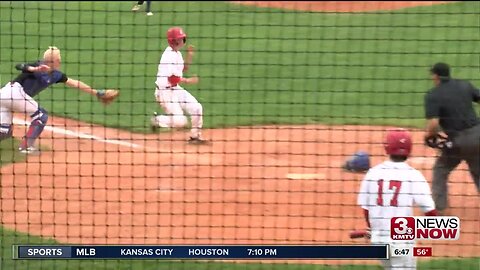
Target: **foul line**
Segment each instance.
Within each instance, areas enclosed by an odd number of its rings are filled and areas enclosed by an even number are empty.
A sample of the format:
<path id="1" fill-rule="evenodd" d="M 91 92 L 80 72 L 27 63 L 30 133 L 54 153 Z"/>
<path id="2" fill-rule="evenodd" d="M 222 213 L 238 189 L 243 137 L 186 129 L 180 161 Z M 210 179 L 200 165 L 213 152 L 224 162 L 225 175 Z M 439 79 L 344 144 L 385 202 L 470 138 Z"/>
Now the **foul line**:
<path id="1" fill-rule="evenodd" d="M 53 133 L 64 134 L 62 135 L 83 139 L 94 140 L 100 142 L 117 145 L 124 146 L 136 149 L 141 149 L 158 150 L 158 149 L 150 147 L 143 146 L 138 144 L 132 143 L 126 141 L 107 139 L 103 138 L 90 134 L 81 132 L 77 132 L 61 128 L 49 126 L 45 126 L 44 130 L 49 131 Z M 175 193 L 184 192 L 184 190 L 178 190 L 170 188 L 165 189 L 159 189 L 155 192 L 166 192 Z M 14 117 L 13 122 L 15 124 L 27 126 L 30 124 L 23 120 Z"/>
<path id="2" fill-rule="evenodd" d="M 45 126 L 44 130 L 50 131 L 53 133 L 61 134 L 67 136 L 83 139 L 94 140 L 100 142 L 128 147 L 136 149 L 147 149 L 144 146 L 137 144 L 124 141 L 111 139 L 107 139 L 90 134 L 81 132 L 77 132 L 61 128 L 49 126 Z M 29 126 L 29 123 L 23 120 L 14 117 L 13 122 L 14 124 L 25 125 Z"/>

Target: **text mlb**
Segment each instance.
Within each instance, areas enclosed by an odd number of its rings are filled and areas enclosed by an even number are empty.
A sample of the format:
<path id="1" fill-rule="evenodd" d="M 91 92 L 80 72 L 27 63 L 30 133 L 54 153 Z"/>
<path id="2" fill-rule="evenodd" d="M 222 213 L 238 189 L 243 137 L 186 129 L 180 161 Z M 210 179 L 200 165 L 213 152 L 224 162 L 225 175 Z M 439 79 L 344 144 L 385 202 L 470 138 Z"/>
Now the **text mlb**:
<path id="1" fill-rule="evenodd" d="M 460 235 L 460 221 L 458 217 L 446 216 L 441 216 L 437 217 L 431 216 L 423 216 L 419 217 L 395 217 L 391 219 L 391 238 L 394 240 L 412 240 L 416 239 L 435 240 L 458 240 Z"/>

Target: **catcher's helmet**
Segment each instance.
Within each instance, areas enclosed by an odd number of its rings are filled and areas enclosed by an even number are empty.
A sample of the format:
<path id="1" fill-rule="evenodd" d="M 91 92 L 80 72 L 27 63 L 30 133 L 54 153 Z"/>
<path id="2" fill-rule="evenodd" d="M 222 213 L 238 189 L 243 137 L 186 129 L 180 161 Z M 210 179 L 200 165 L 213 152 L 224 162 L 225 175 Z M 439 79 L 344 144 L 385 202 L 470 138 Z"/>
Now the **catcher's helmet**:
<path id="1" fill-rule="evenodd" d="M 364 151 L 357 151 L 354 155 L 347 160 L 343 165 L 343 169 L 352 172 L 365 172 L 369 170 L 370 166 L 370 157 L 368 153 Z"/>
<path id="2" fill-rule="evenodd" d="M 167 32 L 167 37 L 168 43 L 171 47 L 172 46 L 172 42 L 177 39 L 186 38 L 187 36 L 186 34 L 181 27 L 171 27 Z"/>
<path id="3" fill-rule="evenodd" d="M 405 156 L 409 156 L 412 149 L 412 141 L 410 133 L 404 129 L 397 129 L 393 130 L 389 130 L 386 135 L 385 148 L 386 153 L 389 155 Z"/>

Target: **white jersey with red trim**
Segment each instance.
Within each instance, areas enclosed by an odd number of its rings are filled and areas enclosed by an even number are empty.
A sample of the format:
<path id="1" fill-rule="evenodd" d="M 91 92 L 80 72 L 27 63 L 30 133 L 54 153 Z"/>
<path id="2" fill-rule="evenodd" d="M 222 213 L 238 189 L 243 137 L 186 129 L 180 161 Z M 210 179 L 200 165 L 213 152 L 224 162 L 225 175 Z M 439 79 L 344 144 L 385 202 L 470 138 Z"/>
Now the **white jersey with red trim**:
<path id="1" fill-rule="evenodd" d="M 392 217 L 403 216 L 409 216 L 413 215 L 412 206 L 416 205 L 420 207 L 424 213 L 428 212 L 436 208 L 435 207 L 431 194 L 430 188 L 425 178 L 420 171 L 415 169 L 404 162 L 398 162 L 386 161 L 368 170 L 362 182 L 358 199 L 358 204 L 364 209 L 369 210 L 369 218 L 372 234 L 372 242 L 390 242 L 390 221 Z"/>
<path id="2" fill-rule="evenodd" d="M 183 77 L 184 61 L 183 57 L 180 51 L 174 51 L 169 45 L 165 50 L 162 55 L 158 68 L 156 83 L 159 89 L 164 89 L 170 86 L 170 84 L 168 81 L 168 77 L 174 75 L 179 77 Z"/>

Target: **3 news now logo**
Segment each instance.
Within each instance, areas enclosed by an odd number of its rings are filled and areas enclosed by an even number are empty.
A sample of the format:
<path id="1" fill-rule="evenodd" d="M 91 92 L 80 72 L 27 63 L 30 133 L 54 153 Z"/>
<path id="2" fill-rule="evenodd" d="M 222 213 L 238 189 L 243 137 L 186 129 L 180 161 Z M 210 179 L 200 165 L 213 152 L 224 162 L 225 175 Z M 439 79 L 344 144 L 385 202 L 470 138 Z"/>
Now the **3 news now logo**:
<path id="1" fill-rule="evenodd" d="M 432 240 L 458 240 L 460 236 L 460 220 L 458 217 L 450 216 L 421 216 L 417 217 L 393 217 L 391 220 L 391 227 L 390 232 L 392 240 L 413 240 L 417 239 Z"/>

